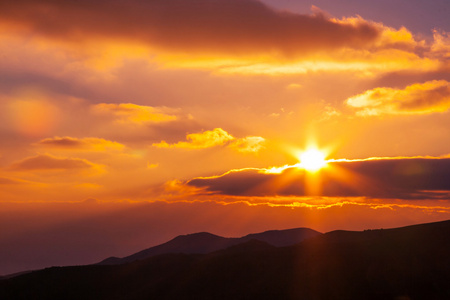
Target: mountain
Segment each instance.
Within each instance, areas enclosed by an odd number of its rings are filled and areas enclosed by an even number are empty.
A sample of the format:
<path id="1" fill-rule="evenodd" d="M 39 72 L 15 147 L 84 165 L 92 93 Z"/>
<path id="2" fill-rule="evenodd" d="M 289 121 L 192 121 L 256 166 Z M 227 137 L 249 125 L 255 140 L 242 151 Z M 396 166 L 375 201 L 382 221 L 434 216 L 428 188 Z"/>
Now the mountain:
<path id="1" fill-rule="evenodd" d="M 282 247 L 297 244 L 304 240 L 321 234 L 321 233 L 311 229 L 307 228 L 294 228 L 296 229 L 278 230 L 272 230 L 254 234 L 250 234 L 239 239 L 240 243 L 248 241 L 253 239 L 265 242 L 271 245 L 278 247 Z"/>
<path id="2" fill-rule="evenodd" d="M 163 244 L 149 248 L 123 258 L 111 257 L 97 263 L 101 265 L 110 265 L 127 263 L 148 258 L 156 255 L 172 253 L 196 254 L 204 254 L 209 253 L 249 241 L 253 239 L 265 242 L 271 245 L 279 247 L 297 244 L 305 239 L 320 235 L 321 233 L 308 228 L 294 228 L 296 229 L 278 230 L 273 230 L 255 234 L 250 234 L 246 236 L 238 238 L 226 238 L 205 232 L 197 233 L 186 235 L 181 235 Z"/>
<path id="3" fill-rule="evenodd" d="M 450 221 L 446 221 L 391 229 L 368 230 L 359 232 L 347 231 L 334 231 L 305 240 L 296 245 L 284 247 L 276 247 L 265 242 L 253 239 L 231 247 L 207 254 L 162 254 L 146 259 L 118 265 L 96 265 L 72 267 L 55 267 L 0 281 L 0 299 L 180 299 L 331 299 L 381 299 L 450 299 Z"/>

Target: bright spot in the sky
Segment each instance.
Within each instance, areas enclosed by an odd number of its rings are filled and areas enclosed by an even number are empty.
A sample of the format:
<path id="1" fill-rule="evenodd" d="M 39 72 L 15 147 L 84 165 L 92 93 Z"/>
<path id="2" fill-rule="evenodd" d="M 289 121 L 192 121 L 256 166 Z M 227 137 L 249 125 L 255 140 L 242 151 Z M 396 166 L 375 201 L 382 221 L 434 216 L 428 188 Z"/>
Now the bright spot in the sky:
<path id="1" fill-rule="evenodd" d="M 325 154 L 322 152 L 316 149 L 310 149 L 303 152 L 301 153 L 299 159 L 300 157 L 300 166 L 309 171 L 316 171 L 320 169 L 326 165 Z"/>

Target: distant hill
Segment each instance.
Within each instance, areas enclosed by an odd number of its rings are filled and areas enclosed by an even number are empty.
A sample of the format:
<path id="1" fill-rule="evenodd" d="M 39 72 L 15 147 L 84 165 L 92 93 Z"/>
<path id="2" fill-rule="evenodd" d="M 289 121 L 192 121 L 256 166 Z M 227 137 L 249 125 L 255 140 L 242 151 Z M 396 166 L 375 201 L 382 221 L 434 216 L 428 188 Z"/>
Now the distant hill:
<path id="1" fill-rule="evenodd" d="M 250 234 L 240 238 L 240 242 L 245 242 L 253 239 L 265 242 L 271 245 L 278 247 L 282 247 L 297 244 L 301 242 L 306 239 L 323 234 L 319 232 L 308 228 L 294 228 L 296 229 L 278 230 L 272 230 L 254 234 Z"/>
<path id="2" fill-rule="evenodd" d="M 274 230 L 253 234 L 238 238 L 226 238 L 205 232 L 191 234 L 185 235 L 181 235 L 163 244 L 146 249 L 139 252 L 123 258 L 111 257 L 97 263 L 101 265 L 110 265 L 127 263 L 148 258 L 156 255 L 173 253 L 196 254 L 204 254 L 223 249 L 249 241 L 253 239 L 265 242 L 276 247 L 287 246 L 296 244 L 304 240 L 321 234 L 320 232 L 307 228 L 294 228 L 296 229 L 278 230 Z"/>
<path id="3" fill-rule="evenodd" d="M 163 254 L 121 265 L 96 265 L 73 267 L 55 267 L 0 281 L 0 299 L 167 299 L 310 299 L 314 300 L 333 299 L 401 300 L 406 299 L 450 299 L 450 221 L 446 221 L 391 229 L 370 230 L 361 232 L 343 231 L 334 231 L 305 240 L 296 245 L 284 247 L 276 247 L 263 241 L 252 239 L 240 244 L 208 254 Z"/>

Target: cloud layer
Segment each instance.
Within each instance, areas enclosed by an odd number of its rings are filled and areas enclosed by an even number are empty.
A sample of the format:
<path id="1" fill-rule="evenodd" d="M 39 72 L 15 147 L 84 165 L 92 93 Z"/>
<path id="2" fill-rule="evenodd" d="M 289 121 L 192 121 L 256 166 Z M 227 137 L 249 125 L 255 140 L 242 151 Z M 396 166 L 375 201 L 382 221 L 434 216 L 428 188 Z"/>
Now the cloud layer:
<path id="1" fill-rule="evenodd" d="M 377 28 L 367 22 L 345 23 L 332 20 L 319 13 L 312 15 L 303 15 L 282 11 L 276 11 L 258 1 L 244 0 L 177 0 L 167 1 L 163 0 L 141 1 L 109 1 L 103 0 L 94 2 L 85 0 L 73 2 L 20 0 L 16 1 L 4 2 L 0 5 L 0 15 L 4 22 L 30 28 L 48 36 L 64 39 L 82 40 L 88 38 L 120 38 L 128 40 L 142 40 L 153 46 L 177 50 L 182 49 L 186 50 L 241 53 L 273 51 L 289 55 L 309 52 L 313 50 L 327 50 L 345 47 L 360 47 L 373 42 L 379 35 Z"/>
<path id="2" fill-rule="evenodd" d="M 26 158 L 18 162 L 14 163 L 11 167 L 12 170 L 19 171 L 34 171 L 57 170 L 77 170 L 90 169 L 94 167 L 95 165 L 84 159 L 74 158 L 70 158 L 56 157 L 46 154 L 42 154 L 35 156 Z"/>
<path id="3" fill-rule="evenodd" d="M 314 196 L 337 197 L 359 197 L 409 199 L 448 199 L 450 195 L 450 158 L 399 158 L 397 159 L 381 159 L 350 161 L 339 161 L 329 162 L 327 167 L 318 173 L 310 173 L 296 166 L 284 167 L 278 173 L 270 169 L 247 169 L 231 171 L 221 176 L 198 178 L 189 181 L 187 185 L 199 188 L 203 188 L 205 192 L 225 195 L 260 196 Z"/>
<path id="4" fill-rule="evenodd" d="M 163 148 L 177 148 L 198 149 L 207 148 L 225 144 L 225 143 L 234 139 L 234 137 L 221 128 L 216 128 L 210 131 L 206 131 L 199 133 L 195 133 L 187 134 L 186 138 L 189 142 L 180 142 L 173 144 L 169 144 L 163 140 L 162 142 L 153 144 L 153 146 Z"/>
<path id="5" fill-rule="evenodd" d="M 87 151 L 101 151 L 118 150 L 122 150 L 126 147 L 119 143 L 99 138 L 95 138 L 91 137 L 87 138 L 76 138 L 65 136 L 67 137 L 61 137 L 47 138 L 40 141 L 35 145 L 42 146 L 47 148 L 56 149 L 66 150 Z"/>
<path id="6" fill-rule="evenodd" d="M 450 82 L 443 80 L 435 80 L 422 83 L 418 83 L 408 86 L 403 89 L 398 89 L 382 87 L 376 88 L 350 98 L 346 100 L 346 104 L 351 107 L 357 109 L 357 114 L 363 116 L 391 114 L 425 114 L 439 112 L 444 112 L 450 109 Z"/>
<path id="7" fill-rule="evenodd" d="M 186 135 L 187 142 L 182 141 L 174 144 L 170 144 L 165 141 L 161 141 L 160 143 L 154 143 L 153 146 L 160 148 L 173 148 L 196 149 L 201 149 L 224 145 L 228 144 L 229 147 L 238 151 L 239 152 L 257 152 L 263 148 L 264 138 L 256 136 L 251 136 L 243 138 L 237 139 L 221 128 L 215 128 L 215 129 L 198 133 L 192 133 Z"/>
<path id="8" fill-rule="evenodd" d="M 146 124 L 144 123 L 158 123 L 172 121 L 176 120 L 178 116 L 171 114 L 175 111 L 166 107 L 155 107 L 138 105 L 130 103 L 122 103 L 118 104 L 108 103 L 101 103 L 93 106 L 93 110 L 94 112 L 102 115 L 113 116 L 118 122 L 125 123 Z"/>

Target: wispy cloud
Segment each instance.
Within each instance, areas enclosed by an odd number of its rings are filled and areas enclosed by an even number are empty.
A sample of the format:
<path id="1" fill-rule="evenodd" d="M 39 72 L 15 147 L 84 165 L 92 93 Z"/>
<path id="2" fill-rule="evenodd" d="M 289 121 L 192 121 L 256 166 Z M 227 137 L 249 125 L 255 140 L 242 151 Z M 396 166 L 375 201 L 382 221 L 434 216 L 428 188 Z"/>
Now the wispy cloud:
<path id="1" fill-rule="evenodd" d="M 47 154 L 39 154 L 39 155 L 31 157 L 26 158 L 11 165 L 10 169 L 16 171 L 38 171 L 61 170 L 84 170 L 94 168 L 96 167 L 96 165 L 84 159 L 75 158 L 57 157 Z"/>
<path id="2" fill-rule="evenodd" d="M 418 83 L 408 86 L 404 89 L 400 89 L 381 87 L 366 91 L 364 93 L 351 97 L 346 100 L 347 105 L 357 110 L 356 114 L 362 116 L 373 116 L 389 114 L 427 114 L 439 112 L 444 112 L 450 109 L 450 83 L 444 80 L 436 80 L 423 83 Z"/>
<path id="3" fill-rule="evenodd" d="M 154 143 L 153 146 L 163 148 L 177 148 L 198 149 L 207 148 L 222 145 L 229 141 L 235 138 L 229 134 L 224 130 L 220 128 L 216 128 L 210 131 L 206 131 L 199 133 L 195 133 L 187 134 L 186 139 L 189 141 L 185 142 L 180 142 L 173 144 L 168 144 L 167 142 L 163 141 L 159 143 Z"/>
<path id="4" fill-rule="evenodd" d="M 88 151 L 96 151 L 117 150 L 119 151 L 124 149 L 126 147 L 124 145 L 117 142 L 110 141 L 100 138 L 89 137 L 85 138 L 76 138 L 65 136 L 67 137 L 59 137 L 47 138 L 40 141 L 35 145 L 42 146 L 47 148 L 65 150 Z"/>
<path id="5" fill-rule="evenodd" d="M 136 124 L 155 123 L 159 123 L 173 121 L 177 119 L 177 115 L 171 114 L 175 111 L 166 107 L 155 107 L 138 105 L 130 103 L 122 103 L 118 104 L 108 103 L 101 103 L 93 106 L 94 113 L 110 115 L 116 118 L 117 121 L 123 123 L 132 123 Z"/>
<path id="6" fill-rule="evenodd" d="M 196 149 L 200 149 L 228 145 L 228 147 L 239 152 L 257 152 L 263 148 L 264 138 L 257 136 L 251 136 L 237 139 L 233 136 L 221 128 L 215 128 L 215 129 L 198 133 L 186 134 L 186 141 L 181 141 L 177 143 L 170 144 L 165 141 L 161 141 L 160 143 L 154 143 L 152 146 L 162 148 L 175 148 Z"/>
<path id="7" fill-rule="evenodd" d="M 261 150 L 264 146 L 265 140 L 263 137 L 255 136 L 248 136 L 250 137 L 241 138 L 236 140 L 228 146 L 231 148 L 243 153 L 248 152 L 257 152 Z"/>

